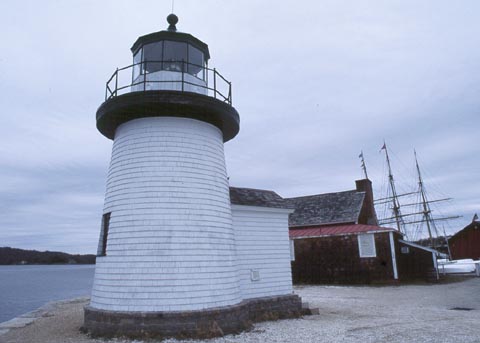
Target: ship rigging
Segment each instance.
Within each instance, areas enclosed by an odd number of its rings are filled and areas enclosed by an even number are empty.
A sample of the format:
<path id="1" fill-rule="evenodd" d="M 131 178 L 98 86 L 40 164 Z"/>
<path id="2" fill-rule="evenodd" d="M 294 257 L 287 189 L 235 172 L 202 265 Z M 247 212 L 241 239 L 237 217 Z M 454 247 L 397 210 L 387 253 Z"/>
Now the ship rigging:
<path id="1" fill-rule="evenodd" d="M 459 218 L 461 216 L 438 216 L 434 214 L 430 205 L 434 203 L 439 203 L 452 200 L 451 198 L 429 199 L 427 191 L 419 164 L 416 151 L 414 151 L 415 169 L 417 180 L 414 190 L 401 193 L 398 192 L 392 170 L 391 159 L 385 141 L 380 152 L 384 152 L 386 161 L 386 168 L 388 175 L 388 185 L 386 191 L 386 195 L 374 201 L 376 207 L 383 210 L 383 215 L 379 219 L 379 225 L 383 226 L 394 225 L 404 236 L 405 240 L 412 241 L 416 241 L 427 236 L 429 246 L 435 249 L 439 248 L 443 244 L 439 241 L 439 237 L 445 237 L 446 247 L 448 251 L 448 245 L 447 236 L 443 225 L 437 225 L 438 223 Z M 365 163 L 362 152 L 360 156 L 362 163 L 362 169 L 366 176 L 366 170 Z"/>

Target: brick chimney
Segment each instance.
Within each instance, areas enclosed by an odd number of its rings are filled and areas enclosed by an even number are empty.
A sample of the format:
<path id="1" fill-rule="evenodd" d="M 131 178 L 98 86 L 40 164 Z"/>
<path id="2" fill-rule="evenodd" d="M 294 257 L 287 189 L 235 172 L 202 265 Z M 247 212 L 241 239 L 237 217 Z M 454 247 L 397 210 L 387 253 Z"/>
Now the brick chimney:
<path id="1" fill-rule="evenodd" d="M 358 220 L 359 224 L 378 225 L 377 217 L 374 206 L 374 199 L 373 195 L 372 182 L 368 179 L 355 180 L 356 186 L 356 190 L 359 192 L 365 192 L 365 197 L 361 212 Z"/>

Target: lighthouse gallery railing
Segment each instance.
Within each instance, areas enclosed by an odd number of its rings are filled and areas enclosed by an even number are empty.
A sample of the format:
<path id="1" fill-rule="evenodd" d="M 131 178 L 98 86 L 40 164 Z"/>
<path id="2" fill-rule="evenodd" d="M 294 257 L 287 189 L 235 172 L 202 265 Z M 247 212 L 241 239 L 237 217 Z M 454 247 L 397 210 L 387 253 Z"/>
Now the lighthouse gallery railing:
<path id="1" fill-rule="evenodd" d="M 105 100 L 127 93 L 150 90 L 150 85 L 161 84 L 180 84 L 179 90 L 184 91 L 190 91 L 188 86 L 198 87 L 205 90 L 206 95 L 216 98 L 231 105 L 232 103 L 232 88 L 231 83 L 222 76 L 215 68 L 211 69 L 207 67 L 186 62 L 180 61 L 145 61 L 117 69 L 106 83 Z M 148 72 L 148 65 L 159 65 L 163 67 L 155 71 L 173 71 L 181 75 L 181 79 L 155 80 L 148 77 L 156 72 Z M 195 74 L 187 72 L 193 68 L 200 71 Z M 139 75 L 134 78 L 134 70 L 139 71 Z M 166 68 L 167 65 L 175 66 L 174 70 Z M 193 77 L 196 82 L 191 82 L 191 77 Z M 202 77 L 198 78 L 199 73 Z"/>

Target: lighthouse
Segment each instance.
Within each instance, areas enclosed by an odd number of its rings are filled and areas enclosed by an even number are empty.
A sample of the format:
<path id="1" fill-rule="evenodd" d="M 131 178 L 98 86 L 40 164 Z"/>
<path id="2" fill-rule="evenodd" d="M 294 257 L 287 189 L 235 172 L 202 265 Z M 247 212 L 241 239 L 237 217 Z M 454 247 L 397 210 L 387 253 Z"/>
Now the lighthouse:
<path id="1" fill-rule="evenodd" d="M 97 255 L 95 274 L 90 304 L 86 307 L 84 328 L 94 335 L 144 337 L 212 337 L 249 328 L 251 322 L 276 313 L 278 317 L 294 317 L 300 314 L 300 299 L 292 294 L 289 261 L 284 258 L 281 263 L 284 273 L 285 285 L 273 287 L 262 299 L 263 293 L 249 291 L 258 299 L 254 302 L 248 300 L 240 287 L 253 287 L 269 280 L 267 275 L 261 280 L 260 268 L 248 266 L 241 270 L 238 257 L 239 241 L 233 221 L 231 195 L 225 164 L 224 143 L 234 138 L 239 131 L 239 116 L 232 104 L 231 83 L 216 70 L 208 65 L 210 55 L 208 45 L 192 35 L 177 31 L 178 16 L 171 14 L 167 17 L 168 29 L 139 37 L 132 46 L 133 64 L 116 70 L 106 84 L 105 100 L 97 110 L 96 125 L 100 133 L 113 141 Z M 288 221 L 289 210 L 277 199 L 272 213 Z M 288 222 L 280 234 L 288 250 Z"/>

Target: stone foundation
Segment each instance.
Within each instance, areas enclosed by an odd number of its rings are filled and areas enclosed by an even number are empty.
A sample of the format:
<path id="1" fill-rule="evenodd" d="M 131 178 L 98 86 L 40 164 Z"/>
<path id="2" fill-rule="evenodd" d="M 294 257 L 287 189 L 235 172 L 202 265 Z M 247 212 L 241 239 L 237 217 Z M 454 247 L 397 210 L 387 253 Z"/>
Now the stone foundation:
<path id="1" fill-rule="evenodd" d="M 300 317 L 302 313 L 301 298 L 296 295 L 284 295 L 286 296 L 270 297 L 246 300 L 237 305 L 196 311 L 174 312 L 120 312 L 100 310 L 89 306 L 85 306 L 84 323 L 84 330 L 93 336 L 141 338 L 208 338 L 237 333 L 251 328 L 254 322 Z"/>

